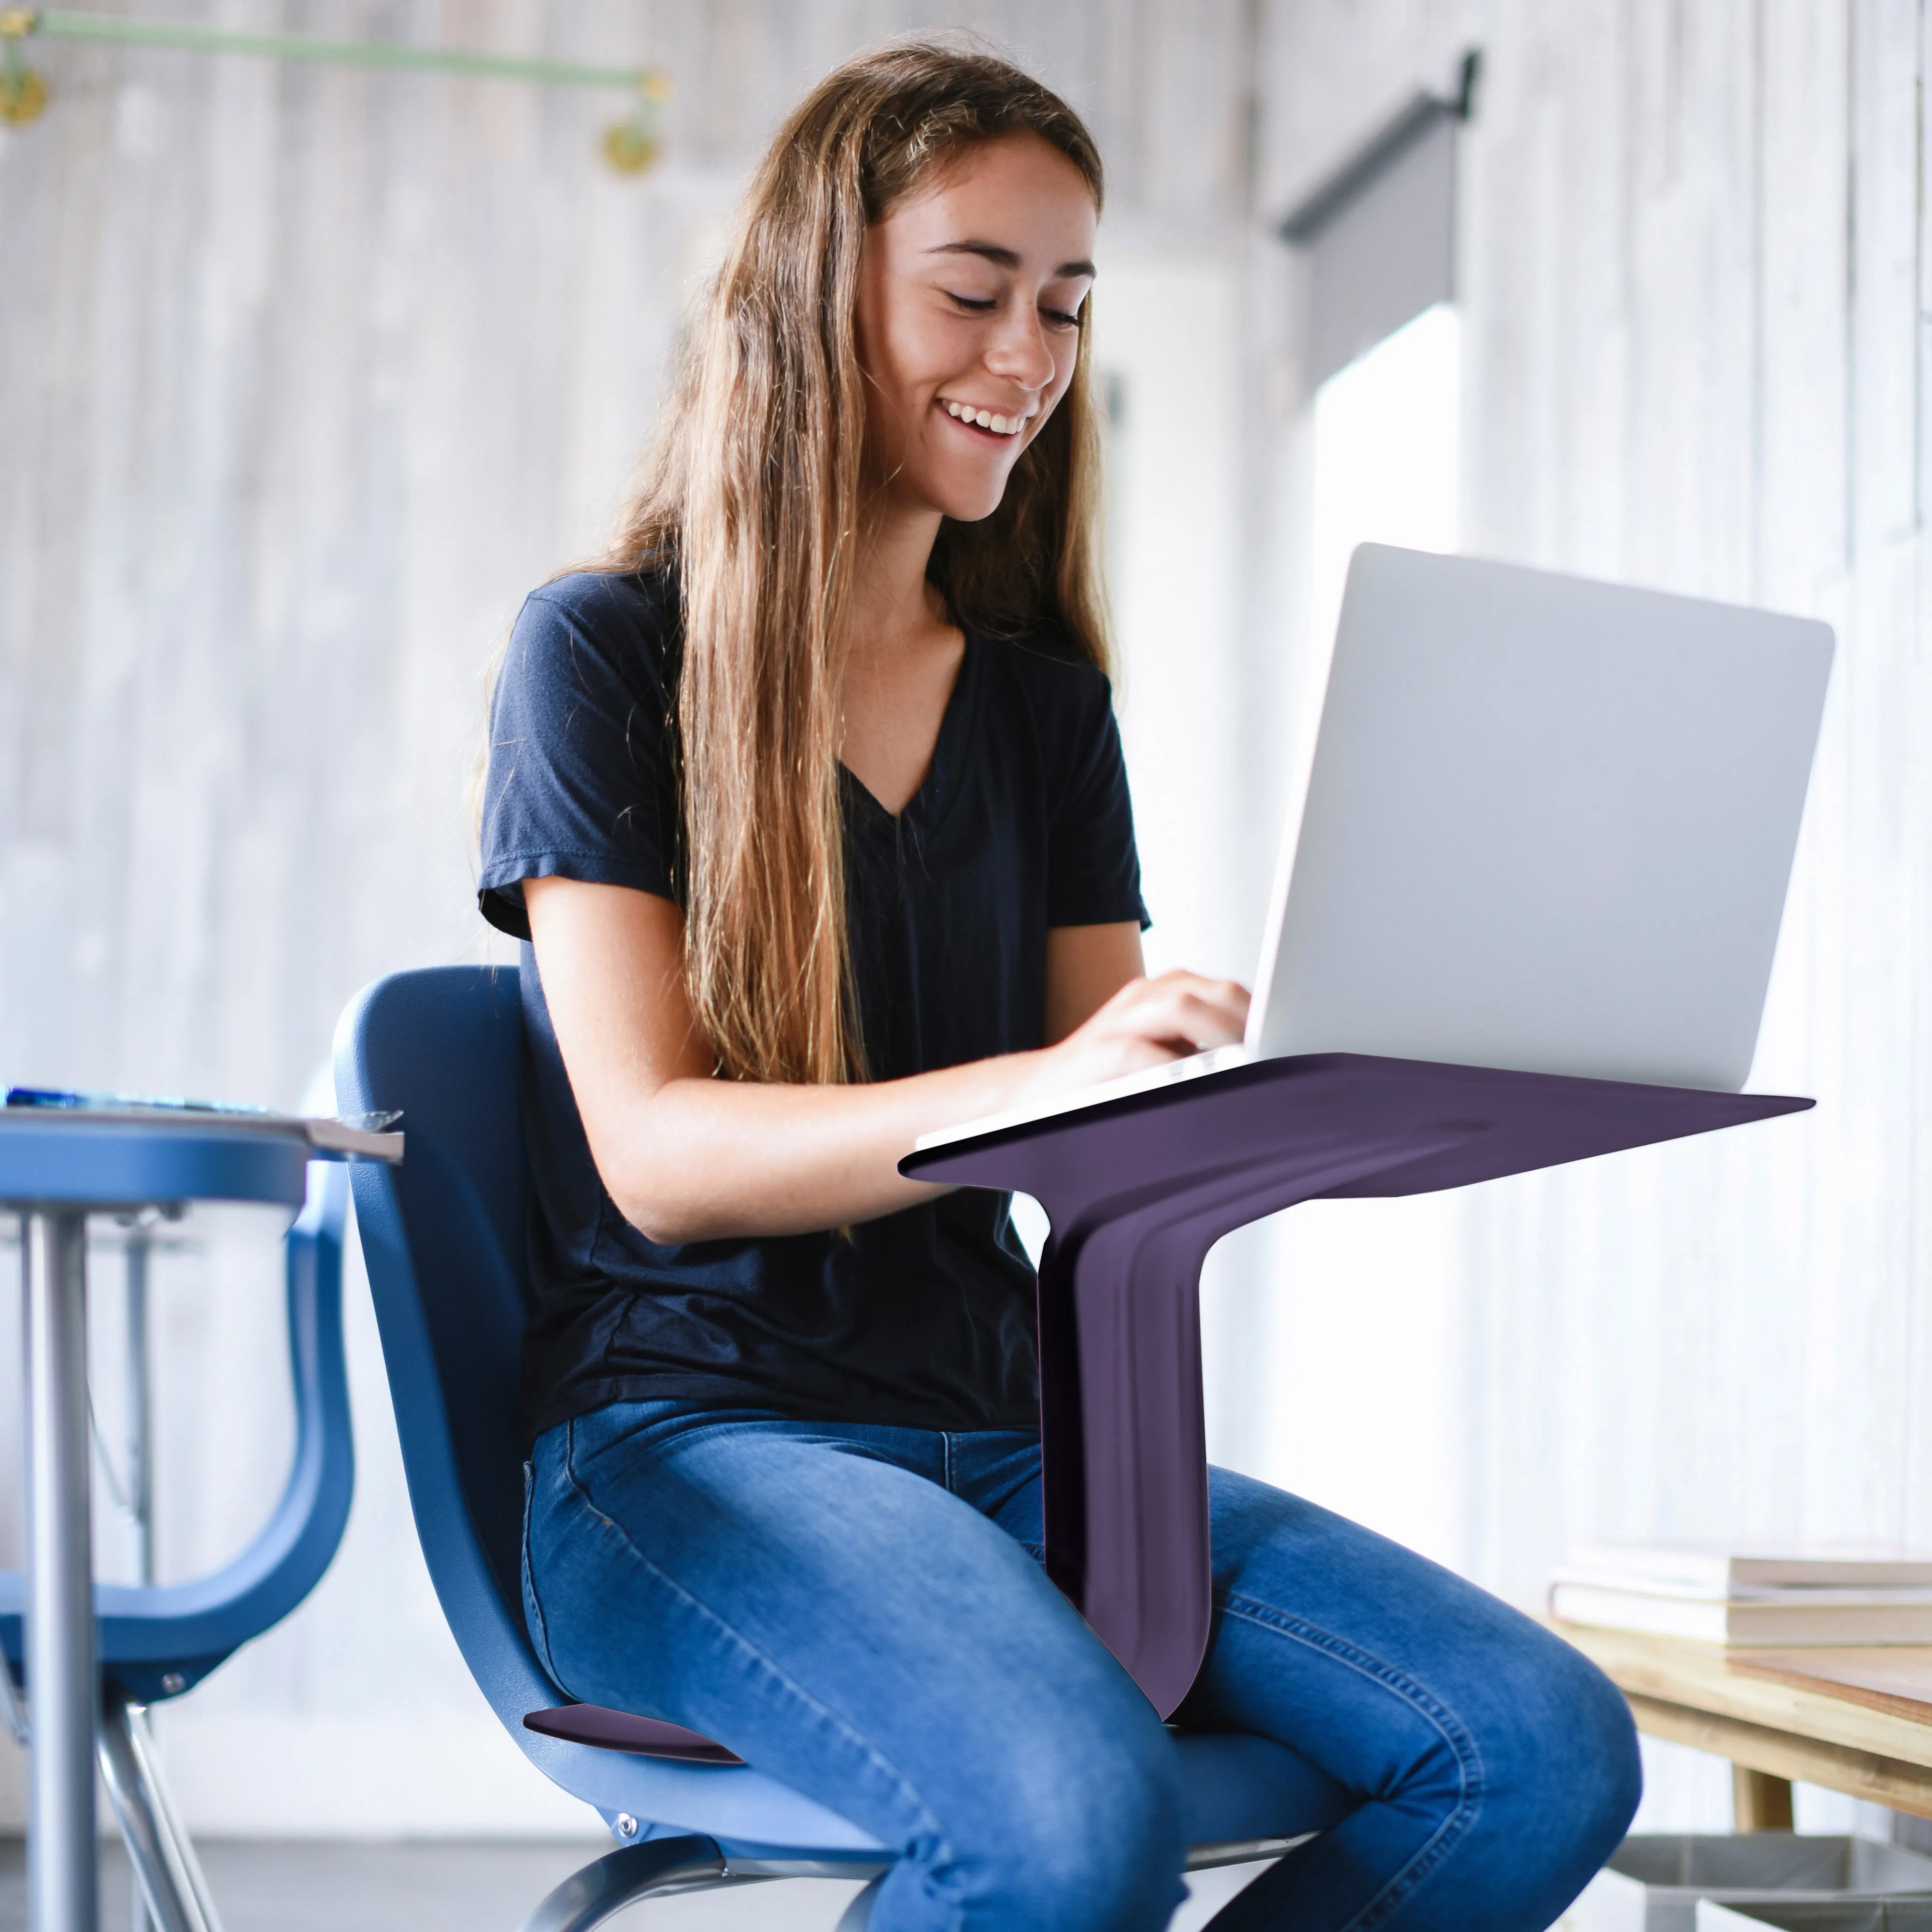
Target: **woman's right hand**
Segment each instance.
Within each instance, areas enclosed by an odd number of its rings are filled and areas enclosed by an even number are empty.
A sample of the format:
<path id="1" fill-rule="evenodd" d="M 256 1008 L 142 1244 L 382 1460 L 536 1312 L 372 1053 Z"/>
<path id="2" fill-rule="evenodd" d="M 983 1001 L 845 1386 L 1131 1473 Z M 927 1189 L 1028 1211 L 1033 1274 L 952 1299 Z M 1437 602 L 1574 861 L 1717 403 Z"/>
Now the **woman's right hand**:
<path id="1" fill-rule="evenodd" d="M 522 882 L 546 1002 L 590 1148 L 605 1188 L 625 1218 L 652 1240 L 664 1244 L 806 1233 L 869 1220 L 948 1190 L 900 1176 L 896 1163 L 922 1134 L 1076 1090 L 1241 1037 L 1248 997 L 1239 986 L 1180 972 L 1142 977 L 1137 926 L 1062 928 L 1049 934 L 1046 1028 L 1053 1045 L 889 1081 L 832 1086 L 767 1085 L 717 1078 L 693 1015 L 683 976 L 683 914 L 671 901 L 628 887 L 544 877 Z"/>
<path id="2" fill-rule="evenodd" d="M 1129 980 L 1064 1040 L 1040 1052 L 1034 1076 L 1027 1082 L 1030 1097 L 1067 1092 L 1145 1070 L 1178 1058 L 1238 1042 L 1244 1037 L 1250 1001 L 1249 992 L 1237 982 L 1178 970 Z"/>

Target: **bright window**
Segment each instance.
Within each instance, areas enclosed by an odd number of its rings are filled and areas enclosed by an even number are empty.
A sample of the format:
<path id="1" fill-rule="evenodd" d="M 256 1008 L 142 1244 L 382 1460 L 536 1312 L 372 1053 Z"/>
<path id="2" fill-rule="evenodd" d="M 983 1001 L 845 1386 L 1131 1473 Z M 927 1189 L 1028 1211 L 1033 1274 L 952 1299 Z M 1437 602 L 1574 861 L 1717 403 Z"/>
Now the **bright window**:
<path id="1" fill-rule="evenodd" d="M 1312 638 L 1324 655 L 1333 638 L 1349 557 L 1358 544 L 1371 541 L 1420 550 L 1452 551 L 1457 544 L 1460 321 L 1456 308 L 1445 302 L 1428 309 L 1328 380 L 1318 391 L 1314 407 L 1314 520 L 1312 561 Z"/>
<path id="2" fill-rule="evenodd" d="M 1271 1225 L 1276 1306 L 1272 1313 L 1267 1475 L 1285 1486 L 1453 1566 L 1463 1554 L 1465 1484 L 1458 1429 L 1461 1330 L 1456 1258 L 1459 1205 L 1452 1195 L 1396 1200 L 1305 1203 Z M 1310 646 L 1306 724 L 1310 740 L 1351 554 L 1363 541 L 1446 551 L 1457 543 L 1459 316 L 1444 303 L 1420 314 L 1322 384 L 1315 401 Z"/>

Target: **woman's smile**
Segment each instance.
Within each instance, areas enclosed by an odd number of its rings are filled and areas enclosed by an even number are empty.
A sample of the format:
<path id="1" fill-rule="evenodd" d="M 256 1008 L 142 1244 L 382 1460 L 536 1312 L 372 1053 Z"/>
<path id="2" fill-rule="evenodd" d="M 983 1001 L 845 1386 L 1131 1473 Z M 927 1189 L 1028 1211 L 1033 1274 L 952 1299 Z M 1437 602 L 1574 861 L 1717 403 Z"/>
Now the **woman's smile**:
<path id="1" fill-rule="evenodd" d="M 949 418 L 980 434 L 996 439 L 1009 439 L 1020 435 L 1034 413 L 1030 409 L 1015 414 L 1005 414 L 944 396 L 935 398 L 935 404 Z"/>

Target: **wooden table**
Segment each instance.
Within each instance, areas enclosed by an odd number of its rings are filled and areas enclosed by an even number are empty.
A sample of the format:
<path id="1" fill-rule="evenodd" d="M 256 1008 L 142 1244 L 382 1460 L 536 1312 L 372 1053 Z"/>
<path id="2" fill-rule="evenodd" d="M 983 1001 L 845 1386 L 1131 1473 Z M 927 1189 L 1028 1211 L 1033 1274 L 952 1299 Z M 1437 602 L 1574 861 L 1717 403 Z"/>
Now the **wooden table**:
<path id="1" fill-rule="evenodd" d="M 1547 1625 L 1595 1661 L 1624 1692 L 1640 1732 L 1714 1754 L 1732 1762 L 1737 1828 L 1747 1831 L 1792 1829 L 1791 1780 L 1797 1778 L 1921 1816 L 1932 1817 L 1932 1646 L 1868 1646 L 1789 1649 L 1739 1649 L 1549 1620 Z"/>

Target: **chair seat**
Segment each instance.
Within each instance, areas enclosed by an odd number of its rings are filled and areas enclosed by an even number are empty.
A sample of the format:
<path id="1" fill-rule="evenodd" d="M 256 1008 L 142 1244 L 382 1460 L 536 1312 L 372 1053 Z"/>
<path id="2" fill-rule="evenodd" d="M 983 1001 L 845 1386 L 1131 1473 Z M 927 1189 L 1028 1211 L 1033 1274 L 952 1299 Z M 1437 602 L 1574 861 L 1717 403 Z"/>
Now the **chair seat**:
<path id="1" fill-rule="evenodd" d="M 647 1756 L 724 1766 L 742 1766 L 746 1761 L 723 1745 L 678 1725 L 590 1704 L 577 1703 L 530 1712 L 522 1718 L 524 1726 L 531 1731 L 568 1742 Z"/>
<path id="2" fill-rule="evenodd" d="M 1189 1840 L 1197 1846 L 1300 1835 L 1333 1826 L 1351 1807 L 1336 1808 L 1336 1787 L 1299 1754 L 1258 1735 L 1178 1732 L 1174 1736 L 1183 1757 Z M 572 1744 L 736 1773 L 706 1787 L 720 1796 L 749 1773 L 745 1760 L 721 1744 L 679 1725 L 587 1702 L 530 1710 L 521 1720 L 526 1730 Z M 708 1828 L 691 1822 L 706 1803 L 694 1789 L 699 1807 L 668 1821 L 685 1829 Z"/>

